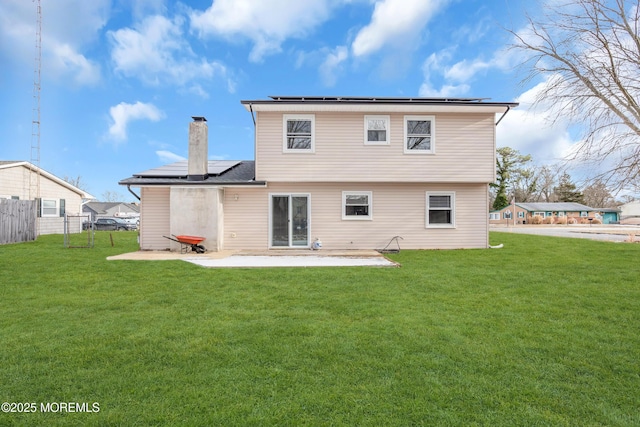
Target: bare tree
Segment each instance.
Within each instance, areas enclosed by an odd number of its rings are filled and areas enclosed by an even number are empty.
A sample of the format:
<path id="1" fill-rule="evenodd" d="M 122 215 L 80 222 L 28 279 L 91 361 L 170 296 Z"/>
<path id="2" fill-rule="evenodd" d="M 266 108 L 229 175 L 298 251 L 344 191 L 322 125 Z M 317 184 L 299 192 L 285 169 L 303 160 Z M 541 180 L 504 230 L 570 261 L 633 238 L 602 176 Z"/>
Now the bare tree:
<path id="1" fill-rule="evenodd" d="M 533 202 L 537 191 L 538 183 L 538 177 L 535 168 L 524 168 L 519 170 L 513 184 L 513 195 L 518 202 Z"/>
<path id="2" fill-rule="evenodd" d="M 528 30 L 520 32 L 510 31 L 516 38 L 515 48 L 522 50 L 530 58 L 524 64 L 529 70 L 526 82 L 542 76 L 547 78 L 545 87 L 539 92 L 536 101 L 537 106 L 553 106 L 556 120 L 562 118 L 581 126 L 584 132 L 583 139 L 569 158 L 607 165 L 602 177 L 611 178 L 621 186 L 640 177 L 640 108 L 638 101 L 640 94 L 640 0 L 560 0 L 547 3 L 544 14 L 539 20 L 528 17 Z"/>
<path id="3" fill-rule="evenodd" d="M 606 184 L 606 183 L 601 180 L 596 179 L 596 180 L 587 186 L 582 190 L 584 202 L 587 206 L 598 208 L 614 208 L 618 204 Z"/>
<path id="4" fill-rule="evenodd" d="M 86 185 L 81 176 L 79 174 L 76 178 L 70 177 L 65 175 L 63 178 L 64 181 L 84 191 L 87 191 Z"/>
<path id="5" fill-rule="evenodd" d="M 102 195 L 101 201 L 104 202 L 120 202 L 125 200 L 125 197 L 120 193 L 112 191 L 108 191 L 103 192 Z"/>
<path id="6" fill-rule="evenodd" d="M 537 183 L 538 195 L 537 197 L 538 201 L 549 202 L 556 202 L 557 198 L 555 194 L 554 189 L 557 185 L 559 177 L 563 172 L 558 165 L 546 165 L 539 167 L 537 173 L 538 178 Z"/>

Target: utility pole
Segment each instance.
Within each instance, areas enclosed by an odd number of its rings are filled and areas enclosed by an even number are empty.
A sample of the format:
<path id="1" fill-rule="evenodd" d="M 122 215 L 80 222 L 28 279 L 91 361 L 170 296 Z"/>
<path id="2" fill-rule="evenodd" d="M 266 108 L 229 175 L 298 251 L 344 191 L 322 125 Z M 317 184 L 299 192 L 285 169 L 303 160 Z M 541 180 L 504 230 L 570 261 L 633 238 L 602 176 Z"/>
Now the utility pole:
<path id="1" fill-rule="evenodd" d="M 30 163 L 37 167 L 36 171 L 30 171 L 29 200 L 40 198 L 40 125 L 41 115 L 40 108 L 41 86 L 41 81 L 42 29 L 42 17 L 41 4 L 40 0 L 33 0 L 36 4 L 36 30 L 35 53 L 34 70 L 33 93 L 32 120 L 32 125 L 30 159 Z"/>
<path id="2" fill-rule="evenodd" d="M 41 82 L 42 28 L 42 13 L 40 0 L 33 0 L 36 4 L 36 30 L 34 72 L 33 90 L 32 123 L 31 129 L 30 160 L 31 165 L 35 166 L 35 170 L 29 171 L 29 200 L 40 200 L 40 128 L 41 114 L 40 110 Z M 36 238 L 40 233 L 40 218 L 36 219 Z M 37 203 L 37 208 L 41 208 L 41 201 Z M 36 216 L 40 216 L 40 211 Z"/>

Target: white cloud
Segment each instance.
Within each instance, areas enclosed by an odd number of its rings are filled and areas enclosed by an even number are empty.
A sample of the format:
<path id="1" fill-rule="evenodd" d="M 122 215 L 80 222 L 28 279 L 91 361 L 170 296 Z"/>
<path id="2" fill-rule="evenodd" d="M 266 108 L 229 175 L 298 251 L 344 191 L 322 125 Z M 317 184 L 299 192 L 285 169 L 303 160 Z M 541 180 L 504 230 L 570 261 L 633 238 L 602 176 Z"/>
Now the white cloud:
<path id="1" fill-rule="evenodd" d="M 108 133 L 111 138 L 117 141 L 123 141 L 127 139 L 127 126 L 129 122 L 137 120 L 148 120 L 156 122 L 164 118 L 164 113 L 151 103 L 143 103 L 138 101 L 134 104 L 130 104 L 123 102 L 110 108 L 110 115 L 113 122 L 109 129 Z"/>
<path id="2" fill-rule="evenodd" d="M 148 17 L 131 28 L 124 28 L 108 33 L 113 46 L 111 56 L 115 64 L 115 69 L 126 76 L 138 78 L 147 84 L 156 85 L 168 83 L 183 86 L 197 80 L 211 80 L 218 77 L 229 80 L 226 67 L 221 63 L 196 56 L 183 35 L 182 28 L 184 22 L 182 18 L 177 17 L 172 20 L 160 15 L 156 15 Z M 200 91 L 194 85 L 191 90 Z M 206 93 L 202 90 L 201 95 L 206 97 Z M 228 86 L 234 85 L 229 82 Z"/>
<path id="3" fill-rule="evenodd" d="M 342 63 L 348 59 L 348 48 L 345 46 L 337 46 L 336 48 L 327 54 L 325 59 L 319 69 L 320 75 L 324 84 L 330 87 L 335 85 L 337 78 L 336 73 L 340 70 Z"/>
<path id="4" fill-rule="evenodd" d="M 419 0 L 380 0 L 375 2 L 375 7 L 370 23 L 359 31 L 351 46 L 354 56 L 358 57 L 372 54 L 388 45 L 392 45 L 396 47 L 407 47 L 413 44 L 429 21 L 449 0 L 435 0 L 431 1 Z"/>
<path id="5" fill-rule="evenodd" d="M 449 61 L 454 52 L 455 48 L 449 48 L 436 53 L 432 53 L 424 62 L 422 68 L 424 80 L 419 89 L 419 95 L 422 97 L 458 97 L 466 94 L 469 90 L 470 86 L 466 84 L 445 84 L 437 90 L 432 83 L 433 74 L 442 74 L 444 70 L 443 62 Z"/>
<path id="6" fill-rule="evenodd" d="M 72 47 L 66 44 L 57 44 L 52 50 L 55 54 L 50 59 L 50 64 L 54 69 L 62 71 L 67 70 L 69 71 L 74 82 L 79 85 L 92 85 L 98 83 L 100 79 L 100 67 L 94 62 L 89 60 L 84 56 L 75 51 Z"/>
<path id="7" fill-rule="evenodd" d="M 253 42 L 253 47 L 248 59 L 254 62 L 260 62 L 265 56 L 280 52 L 282 42 L 291 37 L 303 37 L 328 18 L 331 7 L 337 1 L 327 0 L 274 0 L 268 1 L 240 0 L 214 0 L 211 6 L 204 12 L 194 11 L 190 14 L 191 28 L 201 36 L 219 36 L 229 39 L 245 38 Z"/>
<path id="8" fill-rule="evenodd" d="M 535 161 L 542 164 L 548 164 L 560 160 L 569 155 L 579 141 L 573 139 L 569 131 L 569 123 L 556 117 L 553 107 L 548 105 L 539 105 L 534 109 L 532 105 L 538 93 L 543 90 L 548 81 L 545 81 L 524 92 L 516 101 L 520 103 L 518 107 L 507 114 L 497 127 L 496 142 L 498 146 L 508 146 L 518 150 L 523 154 L 531 154 Z"/>
<path id="9" fill-rule="evenodd" d="M 155 152 L 161 162 L 166 163 L 173 163 L 175 162 L 187 160 L 185 157 L 181 156 L 170 151 L 164 150 L 159 150 Z"/>
<path id="10" fill-rule="evenodd" d="M 83 0 L 60 0 L 52 2 L 42 2 L 42 58 L 43 78 L 51 78 L 69 80 L 78 85 L 96 84 L 100 79 L 100 68 L 98 64 L 85 56 L 82 51 L 97 40 L 100 31 L 106 23 L 109 15 L 110 0 L 87 1 Z M 2 0 L 0 4 L 0 50 L 7 53 L 9 57 L 27 64 L 33 64 L 36 47 L 36 5 L 33 1 L 15 0 Z"/>

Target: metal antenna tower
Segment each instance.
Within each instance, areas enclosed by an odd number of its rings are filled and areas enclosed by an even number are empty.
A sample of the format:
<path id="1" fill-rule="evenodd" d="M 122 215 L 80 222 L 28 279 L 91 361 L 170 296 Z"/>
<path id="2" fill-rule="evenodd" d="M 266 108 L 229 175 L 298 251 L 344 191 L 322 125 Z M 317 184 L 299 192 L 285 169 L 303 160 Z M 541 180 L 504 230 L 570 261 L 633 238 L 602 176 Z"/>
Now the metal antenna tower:
<path id="1" fill-rule="evenodd" d="M 41 80 L 42 28 L 42 13 L 40 0 L 33 0 L 36 4 L 36 30 L 35 55 L 33 93 L 32 122 L 31 147 L 31 153 L 30 163 L 37 167 L 36 171 L 30 171 L 29 199 L 33 200 L 40 197 L 40 125 L 41 115 L 40 108 L 41 86 Z"/>

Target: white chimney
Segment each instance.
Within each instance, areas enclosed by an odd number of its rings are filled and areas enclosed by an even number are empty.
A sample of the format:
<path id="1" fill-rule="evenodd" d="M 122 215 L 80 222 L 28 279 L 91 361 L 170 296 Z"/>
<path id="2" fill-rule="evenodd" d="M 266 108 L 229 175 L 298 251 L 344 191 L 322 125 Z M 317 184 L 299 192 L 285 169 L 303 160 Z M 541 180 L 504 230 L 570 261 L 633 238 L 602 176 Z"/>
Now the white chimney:
<path id="1" fill-rule="evenodd" d="M 205 117 L 201 117 L 193 116 L 194 121 L 190 123 L 189 128 L 188 172 L 188 181 L 204 181 L 208 176 L 208 129 Z"/>

